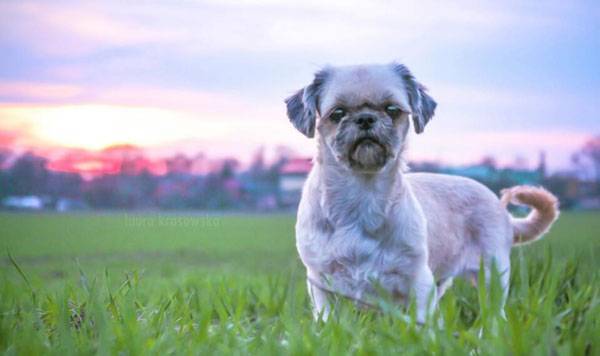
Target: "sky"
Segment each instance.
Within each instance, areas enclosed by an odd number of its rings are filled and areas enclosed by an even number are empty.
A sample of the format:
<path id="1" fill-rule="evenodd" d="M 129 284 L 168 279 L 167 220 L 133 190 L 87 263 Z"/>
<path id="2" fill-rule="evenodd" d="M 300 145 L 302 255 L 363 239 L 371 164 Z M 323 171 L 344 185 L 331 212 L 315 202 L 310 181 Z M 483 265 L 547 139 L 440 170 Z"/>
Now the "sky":
<path id="1" fill-rule="evenodd" d="M 269 152 L 281 145 L 290 146 L 299 156 L 313 155 L 316 143 L 297 132 L 287 120 L 283 99 L 310 82 L 314 72 L 324 65 L 400 62 L 406 64 L 439 104 L 435 116 L 422 135 L 410 134 L 408 159 L 463 164 L 477 162 L 482 156 L 495 156 L 500 163 L 536 165 L 540 151 L 545 151 L 550 169 L 568 168 L 571 154 L 589 137 L 600 132 L 600 6 L 597 2 L 559 1 L 536 2 L 508 1 L 409 2 L 397 1 L 280 1 L 264 0 L 164 1 L 40 2 L 1 0 L 0 6 L 0 147 L 21 150 L 33 149 L 51 155 L 69 149 L 99 150 L 116 144 L 134 144 L 152 155 L 203 152 L 210 156 L 235 156 L 245 161 L 261 145 Z"/>

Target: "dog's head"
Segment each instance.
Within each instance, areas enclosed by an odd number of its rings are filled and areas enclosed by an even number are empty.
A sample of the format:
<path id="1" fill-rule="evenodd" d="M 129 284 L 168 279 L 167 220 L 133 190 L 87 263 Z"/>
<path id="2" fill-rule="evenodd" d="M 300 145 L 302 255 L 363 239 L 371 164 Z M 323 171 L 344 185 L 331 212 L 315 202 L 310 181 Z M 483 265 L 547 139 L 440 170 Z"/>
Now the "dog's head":
<path id="1" fill-rule="evenodd" d="M 378 171 L 400 154 L 410 125 L 409 117 L 411 117 L 416 132 L 420 134 L 434 114 L 436 103 L 426 92 L 425 87 L 418 82 L 404 65 L 393 63 L 388 65 L 367 65 L 343 67 L 328 67 L 316 73 L 312 83 L 285 100 L 289 119 L 299 131 L 308 137 L 313 137 L 317 131 L 321 143 L 320 147 L 330 151 L 338 162 L 355 171 L 373 173 Z"/>

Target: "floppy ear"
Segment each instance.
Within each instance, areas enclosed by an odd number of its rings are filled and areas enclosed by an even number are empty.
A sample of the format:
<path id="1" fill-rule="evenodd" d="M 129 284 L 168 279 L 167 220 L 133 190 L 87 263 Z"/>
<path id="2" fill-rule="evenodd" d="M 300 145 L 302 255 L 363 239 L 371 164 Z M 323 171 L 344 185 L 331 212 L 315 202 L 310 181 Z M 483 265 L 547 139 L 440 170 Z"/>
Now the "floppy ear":
<path id="1" fill-rule="evenodd" d="M 411 115 L 413 120 L 414 128 L 417 134 L 422 133 L 426 124 L 430 121 L 434 114 L 437 104 L 433 98 L 426 93 L 426 88 L 416 80 L 407 67 L 401 64 L 393 64 L 394 70 L 401 78 L 407 91 L 410 106 L 412 111 Z"/>
<path id="2" fill-rule="evenodd" d="M 313 82 L 305 88 L 301 89 L 294 95 L 284 100 L 287 106 L 287 114 L 289 119 L 298 130 L 306 136 L 310 138 L 314 137 L 316 122 L 316 116 L 318 113 L 318 102 L 321 91 L 322 88 L 327 76 L 327 70 L 323 70 L 316 73 Z"/>

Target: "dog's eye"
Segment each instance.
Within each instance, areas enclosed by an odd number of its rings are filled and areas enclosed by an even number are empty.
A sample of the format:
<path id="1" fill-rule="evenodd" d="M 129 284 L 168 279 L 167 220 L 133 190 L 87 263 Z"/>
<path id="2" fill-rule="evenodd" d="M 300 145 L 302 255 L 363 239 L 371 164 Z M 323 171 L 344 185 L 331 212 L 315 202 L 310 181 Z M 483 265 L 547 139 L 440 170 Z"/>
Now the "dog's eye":
<path id="1" fill-rule="evenodd" d="M 398 116 L 401 112 L 402 111 L 398 106 L 394 105 L 390 105 L 386 106 L 385 110 L 388 115 L 394 118 Z"/>
<path id="2" fill-rule="evenodd" d="M 336 108 L 330 115 L 329 117 L 332 121 L 337 122 L 338 122 L 346 115 L 346 111 L 344 109 L 340 108 Z"/>

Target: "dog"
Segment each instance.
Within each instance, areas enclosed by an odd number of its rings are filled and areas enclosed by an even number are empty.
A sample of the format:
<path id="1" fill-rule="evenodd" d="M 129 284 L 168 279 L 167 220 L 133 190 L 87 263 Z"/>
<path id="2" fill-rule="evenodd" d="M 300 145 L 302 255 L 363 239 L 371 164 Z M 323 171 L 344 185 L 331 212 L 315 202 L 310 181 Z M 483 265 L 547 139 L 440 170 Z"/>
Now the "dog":
<path id="1" fill-rule="evenodd" d="M 498 272 L 503 293 L 502 310 L 509 290 L 510 254 L 512 246 L 533 242 L 547 232 L 559 215 L 557 198 L 541 187 L 517 186 L 504 190 L 500 199 L 484 185 L 464 177 L 425 173 L 407 173 L 403 153 L 411 122 L 416 133 L 420 135 L 434 115 L 437 104 L 404 64 L 385 64 L 336 67 L 328 66 L 316 73 L 312 82 L 285 100 L 288 118 L 297 130 L 309 138 L 315 137 L 318 146 L 313 166 L 305 183 L 299 205 L 295 230 L 297 250 L 307 272 L 307 285 L 315 318 L 327 319 L 331 312 L 331 297 L 335 295 L 350 299 L 360 306 L 375 306 L 383 292 L 404 307 L 414 300 L 417 322 L 422 324 L 435 309 L 438 302 L 455 277 L 464 277 L 476 282 L 481 265 L 488 284 L 494 267 Z M 526 205 L 532 210 L 525 218 L 514 218 L 507 210 L 507 203 Z"/>

